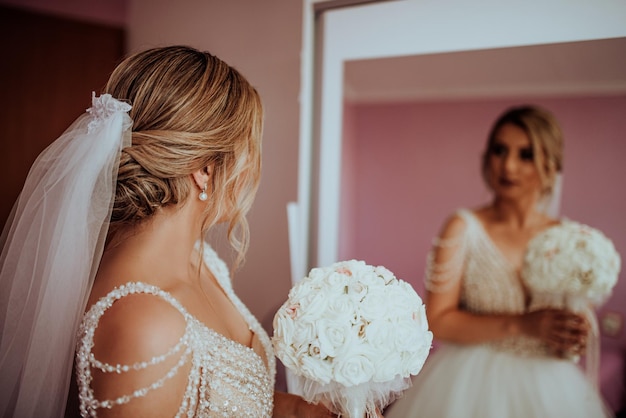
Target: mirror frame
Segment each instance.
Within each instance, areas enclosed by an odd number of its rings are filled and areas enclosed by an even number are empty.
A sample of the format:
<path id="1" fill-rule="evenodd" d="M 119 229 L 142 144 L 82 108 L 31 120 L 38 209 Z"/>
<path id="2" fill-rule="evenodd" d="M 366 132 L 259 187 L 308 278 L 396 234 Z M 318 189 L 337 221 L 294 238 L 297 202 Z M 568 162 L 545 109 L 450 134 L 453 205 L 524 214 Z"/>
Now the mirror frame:
<path id="1" fill-rule="evenodd" d="M 327 0 L 303 0 L 303 29 L 302 46 L 298 201 L 288 203 L 289 235 L 292 276 L 294 283 L 304 276 L 311 267 L 328 265 L 337 261 L 339 233 L 342 127 L 344 92 L 344 65 L 346 61 L 459 51 L 465 51 L 626 37 L 626 3 L 622 0 L 601 0 L 597 2 L 572 2 L 568 0 L 530 0 L 519 3 L 481 0 L 479 4 L 462 0 L 450 0 L 444 3 L 419 0 L 384 1 L 320 11 L 319 5 Z"/>

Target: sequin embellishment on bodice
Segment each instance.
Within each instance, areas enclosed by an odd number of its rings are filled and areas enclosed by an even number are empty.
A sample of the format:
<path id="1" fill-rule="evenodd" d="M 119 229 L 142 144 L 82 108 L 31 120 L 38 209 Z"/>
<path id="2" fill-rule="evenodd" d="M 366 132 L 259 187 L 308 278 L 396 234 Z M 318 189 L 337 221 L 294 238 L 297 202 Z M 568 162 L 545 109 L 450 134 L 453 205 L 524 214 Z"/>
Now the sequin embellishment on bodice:
<path id="1" fill-rule="evenodd" d="M 263 345 L 268 364 L 252 349 L 227 338 L 210 329 L 188 313 L 180 303 L 168 293 L 148 284 L 131 282 L 117 288 L 101 299 L 86 313 L 80 328 L 76 359 L 76 369 L 81 413 L 82 417 L 96 417 L 98 408 L 109 408 L 119 404 L 125 404 L 138 397 L 145 396 L 149 391 L 163 386 L 166 380 L 176 375 L 183 364 L 191 363 L 186 390 L 176 417 L 268 417 L 272 416 L 275 372 L 275 360 L 269 337 L 258 322 L 234 293 L 226 265 L 206 243 L 204 249 L 204 260 L 226 293 L 248 323 L 250 330 L 255 333 Z M 102 363 L 95 358 L 92 352 L 94 336 L 100 318 L 114 302 L 129 295 L 138 293 L 154 295 L 163 299 L 176 308 L 186 320 L 185 332 L 177 344 L 164 354 L 145 361 L 129 365 L 113 365 Z M 180 361 L 164 376 L 147 387 L 139 388 L 132 393 L 115 399 L 105 400 L 95 399 L 94 392 L 90 385 L 92 367 L 107 372 L 123 373 L 134 370 L 141 370 L 164 361 L 172 355 L 180 355 Z"/>
<path id="2" fill-rule="evenodd" d="M 456 213 L 464 220 L 465 228 L 463 235 L 447 243 L 435 242 L 435 247 L 456 245 L 458 258 L 452 260 L 449 266 L 436 266 L 433 262 L 433 252 L 429 256 L 429 263 L 426 280 L 427 289 L 434 292 L 445 290 L 450 280 L 444 275 L 446 269 L 460 269 L 462 278 L 460 302 L 464 310 L 478 314 L 521 314 L 527 312 L 525 291 L 518 273 L 493 242 L 476 216 L 470 210 L 462 209 Z M 547 348 L 538 340 L 525 337 L 516 337 L 489 343 L 495 349 L 513 352 L 518 355 L 542 356 L 548 354 Z"/>

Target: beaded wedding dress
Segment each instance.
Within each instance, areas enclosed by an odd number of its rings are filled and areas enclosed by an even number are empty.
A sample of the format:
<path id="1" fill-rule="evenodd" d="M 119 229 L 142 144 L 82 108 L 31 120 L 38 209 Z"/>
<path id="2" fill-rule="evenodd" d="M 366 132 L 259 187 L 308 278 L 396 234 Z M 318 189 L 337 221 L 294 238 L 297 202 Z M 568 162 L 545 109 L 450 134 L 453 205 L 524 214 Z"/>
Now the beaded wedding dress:
<path id="1" fill-rule="evenodd" d="M 181 372 L 179 367 L 191 363 L 187 386 L 176 417 L 268 417 L 272 416 L 275 372 L 275 359 L 269 337 L 259 323 L 234 293 L 227 267 L 212 248 L 204 243 L 204 261 L 230 299 L 245 319 L 250 329 L 259 339 L 264 347 L 266 363 L 253 349 L 225 337 L 210 329 L 188 313 L 182 305 L 168 293 L 154 286 L 142 283 L 130 282 L 117 288 L 94 304 L 86 314 L 80 327 L 76 359 L 76 376 L 78 384 L 81 415 L 85 417 L 96 417 L 99 409 L 127 403 L 138 397 L 144 396 L 150 391 L 163 386 L 167 379 Z M 94 334 L 100 319 L 115 302 L 136 293 L 148 294 L 165 300 L 178 310 L 186 322 L 185 332 L 176 345 L 163 355 L 134 364 L 122 365 L 113 365 L 100 362 L 93 356 Z M 164 376 L 147 387 L 140 388 L 116 399 L 97 399 L 90 385 L 94 368 L 106 373 L 124 373 L 144 369 L 167 360 L 170 356 L 180 356 L 180 361 Z"/>
<path id="2" fill-rule="evenodd" d="M 463 345 L 445 344 L 430 356 L 420 374 L 414 379 L 413 386 L 385 412 L 385 418 L 574 418 L 590 418 L 611 416 L 597 391 L 575 362 L 550 356 L 546 347 L 538 340 L 526 337 L 518 337 L 479 345 Z M 526 295 L 518 273 L 491 240 L 480 222 L 470 210 L 459 210 L 458 215 L 464 220 L 465 230 L 461 237 L 446 241 L 435 241 L 436 246 L 458 246 L 455 257 L 443 265 L 434 265 L 431 252 L 427 288 L 433 292 L 444 290 L 450 283 L 445 274 L 456 268 L 462 269 L 461 304 L 465 310 L 478 314 L 520 314 L 526 311 Z"/>

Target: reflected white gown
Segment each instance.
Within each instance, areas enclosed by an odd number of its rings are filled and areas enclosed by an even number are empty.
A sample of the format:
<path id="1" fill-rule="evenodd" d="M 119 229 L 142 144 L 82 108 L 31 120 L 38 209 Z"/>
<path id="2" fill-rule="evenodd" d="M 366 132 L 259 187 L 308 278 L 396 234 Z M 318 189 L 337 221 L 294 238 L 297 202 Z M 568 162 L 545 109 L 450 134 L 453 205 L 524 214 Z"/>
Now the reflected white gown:
<path id="1" fill-rule="evenodd" d="M 480 345 L 458 345 L 446 344 L 431 355 L 410 389 L 384 413 L 386 418 L 558 418 L 591 418 L 612 416 L 599 395 L 577 364 L 567 360 L 550 357 L 546 348 L 538 340 L 521 337 Z M 427 286 L 433 291 L 446 284 L 444 275 L 438 274 L 457 265 L 462 269 L 461 303 L 465 310 L 479 314 L 518 314 L 526 311 L 525 294 L 517 272 L 491 240 L 478 219 L 468 210 L 459 210 L 458 214 L 466 224 L 464 234 L 453 242 L 439 242 L 435 245 L 459 245 L 458 259 L 451 260 L 449 266 L 431 266 Z"/>

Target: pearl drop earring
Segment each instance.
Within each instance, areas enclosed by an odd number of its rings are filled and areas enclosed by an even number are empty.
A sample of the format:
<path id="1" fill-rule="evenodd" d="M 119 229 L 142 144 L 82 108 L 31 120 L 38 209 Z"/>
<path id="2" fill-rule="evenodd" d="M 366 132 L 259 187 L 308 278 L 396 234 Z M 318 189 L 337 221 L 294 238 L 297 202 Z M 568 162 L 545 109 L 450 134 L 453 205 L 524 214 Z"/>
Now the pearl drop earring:
<path id="1" fill-rule="evenodd" d="M 200 199 L 198 200 L 205 201 L 208 199 L 208 196 L 206 192 L 207 186 L 206 182 L 203 187 L 202 192 L 201 192 L 198 197 Z"/>

